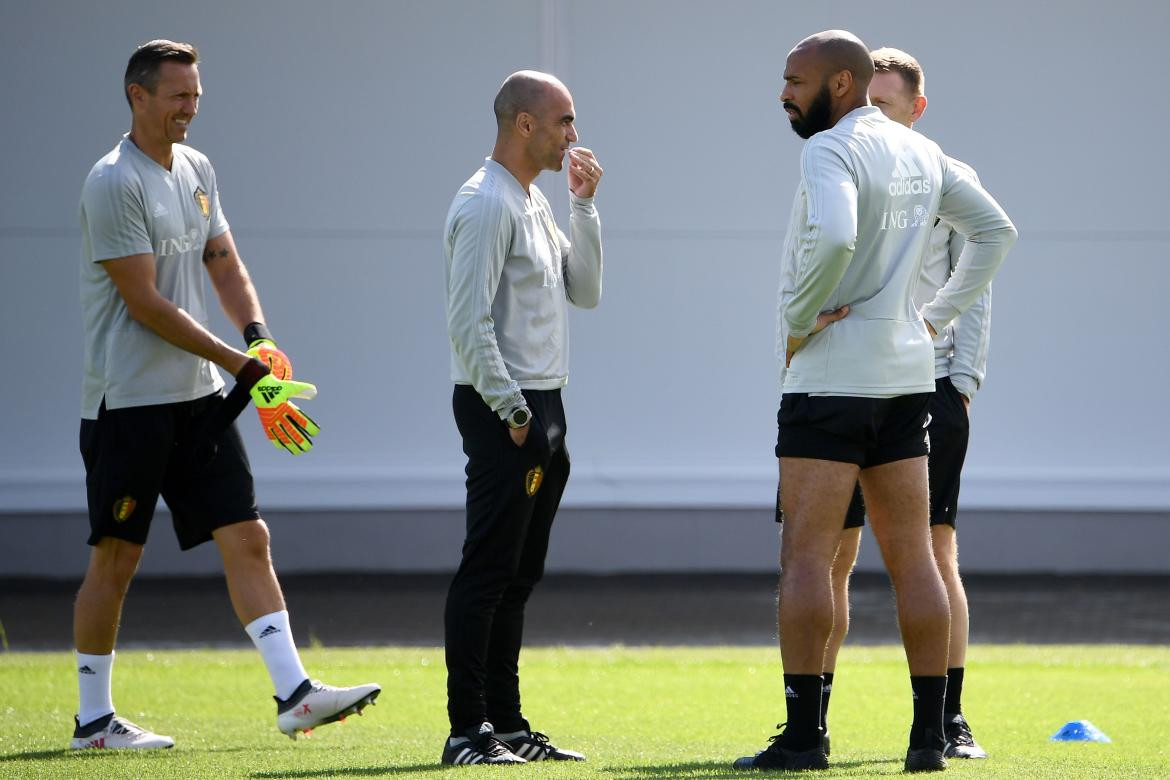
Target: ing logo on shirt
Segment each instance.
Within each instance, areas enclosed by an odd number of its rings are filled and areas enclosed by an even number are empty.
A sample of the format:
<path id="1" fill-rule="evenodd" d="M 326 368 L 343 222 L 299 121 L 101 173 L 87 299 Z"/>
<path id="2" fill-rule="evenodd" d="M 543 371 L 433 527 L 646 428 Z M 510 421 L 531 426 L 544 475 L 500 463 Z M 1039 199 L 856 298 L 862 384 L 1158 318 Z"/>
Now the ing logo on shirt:
<path id="1" fill-rule="evenodd" d="M 192 228 L 187 233 L 175 238 L 164 238 L 160 240 L 159 247 L 155 254 L 159 257 L 164 257 L 188 252 L 200 245 L 199 244 L 200 231 L 196 228 Z"/>

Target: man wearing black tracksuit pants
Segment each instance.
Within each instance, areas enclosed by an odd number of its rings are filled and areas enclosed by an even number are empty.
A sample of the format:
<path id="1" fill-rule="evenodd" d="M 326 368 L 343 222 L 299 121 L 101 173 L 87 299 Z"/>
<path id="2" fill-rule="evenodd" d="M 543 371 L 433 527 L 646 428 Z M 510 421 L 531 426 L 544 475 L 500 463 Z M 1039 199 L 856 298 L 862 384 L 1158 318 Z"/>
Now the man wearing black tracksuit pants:
<path id="1" fill-rule="evenodd" d="M 554 747 L 545 735 L 532 730 L 521 712 L 518 671 L 525 603 L 542 573 L 551 528 L 569 473 L 565 417 L 560 390 L 567 382 L 568 304 L 591 309 L 600 301 L 602 269 L 600 222 L 592 199 L 603 170 L 590 150 L 569 146 L 577 140 L 572 99 L 564 85 L 548 74 L 522 70 L 505 80 L 494 103 L 498 132 L 491 158 L 460 189 L 449 210 L 445 230 L 448 329 L 452 347 L 453 410 L 467 459 L 466 537 L 460 566 L 450 586 L 444 615 L 450 732 L 442 753 L 443 764 L 513 764 L 536 760 L 585 760 L 581 754 Z M 562 170 L 567 152 L 571 209 L 569 238 L 558 228 L 548 201 L 532 182 L 542 170 Z"/>

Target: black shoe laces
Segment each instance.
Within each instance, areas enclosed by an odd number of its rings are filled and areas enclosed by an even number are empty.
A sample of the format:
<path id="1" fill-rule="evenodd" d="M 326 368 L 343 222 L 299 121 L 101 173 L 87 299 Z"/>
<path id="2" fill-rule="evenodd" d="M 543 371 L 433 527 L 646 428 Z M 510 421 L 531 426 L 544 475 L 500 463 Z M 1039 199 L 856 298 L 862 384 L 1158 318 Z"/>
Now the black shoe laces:
<path id="1" fill-rule="evenodd" d="M 511 752 L 508 746 L 492 734 L 488 734 L 476 741 L 475 746 L 476 750 L 488 756 L 495 757 Z"/>
<path id="2" fill-rule="evenodd" d="M 120 734 L 135 735 L 144 734 L 145 730 L 128 721 L 115 717 L 111 721 L 108 727 L 109 734 Z"/>
<path id="3" fill-rule="evenodd" d="M 964 722 L 959 722 L 954 724 L 947 735 L 947 739 L 955 745 L 970 746 L 974 745 L 973 735 L 968 725 Z"/>
<path id="4" fill-rule="evenodd" d="M 769 743 L 775 743 L 784 736 L 783 729 L 787 726 L 787 722 L 776 724 L 776 729 L 781 730 L 781 732 L 776 734 L 768 738 Z"/>

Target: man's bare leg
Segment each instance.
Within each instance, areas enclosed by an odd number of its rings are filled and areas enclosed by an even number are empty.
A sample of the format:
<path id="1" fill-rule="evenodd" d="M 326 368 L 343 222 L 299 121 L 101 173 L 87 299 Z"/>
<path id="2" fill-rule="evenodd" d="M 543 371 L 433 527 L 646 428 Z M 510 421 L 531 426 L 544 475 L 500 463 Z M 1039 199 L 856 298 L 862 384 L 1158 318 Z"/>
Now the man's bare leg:
<path id="1" fill-rule="evenodd" d="M 849 592 L 849 579 L 857 559 L 862 527 L 843 529 L 832 567 L 831 578 L 833 601 L 833 625 L 827 645 L 823 672 L 834 673 L 838 655 L 848 632 L 850 619 Z"/>
<path id="2" fill-rule="evenodd" d="M 841 526 L 858 472 L 858 467 L 854 464 L 803 458 L 783 458 L 781 469 L 781 496 L 785 520 L 782 534 L 779 618 L 782 660 L 787 673 L 820 675 L 823 670 L 827 642 L 833 626 L 833 601 L 831 571 L 841 533 Z"/>
<path id="3" fill-rule="evenodd" d="M 946 592 L 933 557 L 928 521 L 927 458 L 923 456 L 896 461 L 861 471 L 861 481 L 871 526 L 894 586 L 900 627 L 907 657 L 914 697 L 914 719 L 911 727 L 906 764 L 907 771 L 945 768 L 943 718 L 950 625 L 950 618 Z"/>
<path id="4" fill-rule="evenodd" d="M 784 518 L 782 536 L 780 589 L 778 619 L 786 695 L 787 723 L 783 746 L 794 751 L 814 750 L 820 746 L 820 699 L 826 647 L 833 625 L 833 595 L 830 574 L 841 534 L 841 526 L 857 479 L 858 467 L 853 464 L 803 458 L 781 458 L 781 499 Z"/>
<path id="5" fill-rule="evenodd" d="M 898 617 L 911 675 L 945 675 L 948 657 L 950 618 L 946 592 L 931 549 L 929 528 L 926 457 L 897 461 L 861 471 L 861 480 L 871 526 L 895 590 Z"/>
<path id="6" fill-rule="evenodd" d="M 848 632 L 850 620 L 849 580 L 858 555 L 862 527 L 850 527 L 842 531 L 831 573 L 831 581 L 833 600 L 833 624 L 826 648 L 820 714 L 820 725 L 824 736 L 822 740 L 827 756 L 830 751 L 827 721 L 827 714 L 832 691 L 838 655 Z"/>
<path id="7" fill-rule="evenodd" d="M 82 653 L 100 655 L 112 653 L 116 642 L 122 607 L 129 585 L 136 571 L 143 552 L 143 546 L 111 537 L 104 537 L 92 549 L 88 567 L 75 601 L 74 620 L 74 637 L 76 650 Z"/>
<path id="8" fill-rule="evenodd" d="M 261 520 L 250 520 L 221 527 L 213 531 L 213 537 L 222 556 L 228 590 L 234 610 L 241 624 L 246 625 L 261 616 L 284 610 L 285 604 L 280 586 L 272 564 L 269 547 L 270 539 L 266 524 Z"/>
<path id="9" fill-rule="evenodd" d="M 932 525 L 930 531 L 934 558 L 946 591 L 951 614 L 950 640 L 948 658 L 948 668 L 964 667 L 968 641 L 969 623 L 969 614 L 966 594 L 958 570 L 956 533 L 954 527 L 944 524 Z"/>
<path id="10" fill-rule="evenodd" d="M 81 732 L 79 728 L 99 721 L 115 711 L 112 699 L 112 667 L 122 608 L 127 591 L 143 553 L 143 545 L 105 536 L 92 548 L 88 567 L 75 601 L 73 621 L 79 688 L 78 729 L 75 733 L 75 744 Z"/>

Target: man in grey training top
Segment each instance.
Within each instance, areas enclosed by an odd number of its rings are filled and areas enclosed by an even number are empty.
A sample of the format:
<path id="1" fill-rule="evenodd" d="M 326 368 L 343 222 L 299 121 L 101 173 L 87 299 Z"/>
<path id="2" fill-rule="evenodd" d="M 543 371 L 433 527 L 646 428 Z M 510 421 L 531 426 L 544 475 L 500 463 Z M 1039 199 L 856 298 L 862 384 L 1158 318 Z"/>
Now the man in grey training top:
<path id="1" fill-rule="evenodd" d="M 442 764 L 512 764 L 541 760 L 585 760 L 581 754 L 554 747 L 543 734 L 533 731 L 521 712 L 518 669 L 526 601 L 542 573 L 551 528 L 569 473 L 565 416 L 560 393 L 568 378 L 568 303 L 591 309 L 600 301 L 602 276 L 600 221 L 592 199 L 603 172 L 591 150 L 569 146 L 577 140 L 572 96 L 561 82 L 544 72 L 520 71 L 507 78 L 494 100 L 497 138 L 491 157 L 460 189 L 450 206 L 444 232 L 454 414 L 467 458 L 466 536 L 460 566 L 450 586 L 444 615 L 450 732 L 441 755 Z M 542 170 L 561 171 L 567 155 L 571 209 L 569 238 L 559 230 L 548 202 L 533 181 Z"/>
<path id="2" fill-rule="evenodd" d="M 872 526 L 895 589 L 899 618 L 914 694 L 914 715 L 905 762 L 908 771 L 945 769 L 942 720 L 949 631 L 948 601 L 929 544 L 925 425 L 934 379 L 933 331 L 940 331 L 982 294 L 1015 239 L 1015 229 L 996 203 L 965 170 L 952 165 L 935 143 L 888 119 L 868 103 L 867 88 L 875 70 L 867 48 L 854 35 L 836 29 L 805 38 L 787 56 L 781 100 L 794 131 L 807 141 L 801 154 L 801 182 L 793 209 L 796 262 L 782 272 L 780 337 L 787 367 L 778 419 L 783 526 L 779 621 L 788 727 L 765 750 L 734 762 L 741 769 L 820 769 L 829 766 L 821 741 L 820 706 L 826 646 L 834 623 L 830 575 L 843 521 L 859 478 Z M 922 255 L 935 219 L 942 216 L 969 238 L 953 278 L 919 314 L 913 299 Z"/>
<path id="3" fill-rule="evenodd" d="M 296 454 L 309 450 L 319 428 L 289 400 L 316 394 L 312 385 L 291 381 L 291 363 L 269 335 L 255 289 L 238 254 L 220 203 L 214 170 L 205 156 L 183 144 L 201 96 L 197 51 L 192 45 L 156 39 L 138 48 L 130 58 L 123 83 L 132 111 L 132 130 L 92 168 L 82 188 L 80 289 L 85 343 L 80 438 L 88 494 L 91 556 L 75 605 L 74 626 L 80 697 L 72 748 L 172 748 L 174 739 L 150 732 L 116 715 L 111 696 L 112 663 L 122 605 L 143 551 L 159 495 L 168 503 L 180 547 L 185 550 L 214 539 L 221 554 L 233 608 L 265 662 L 276 691 L 278 728 L 290 737 L 359 710 L 380 693 L 377 684 L 338 689 L 309 679 L 294 645 L 282 593 L 270 560 L 268 530 L 257 509 L 248 459 L 233 420 L 250 398 L 273 445 Z M 208 330 L 203 273 L 211 280 L 225 313 L 244 335 L 247 352 L 230 347 Z M 226 399 L 217 366 L 237 378 Z"/>
<path id="4" fill-rule="evenodd" d="M 951 325 L 939 333 L 934 340 L 936 388 L 930 403 L 928 472 L 930 499 L 930 532 L 934 556 L 946 589 L 952 618 L 944 709 L 945 756 L 949 758 L 987 758 L 987 753 L 976 742 L 961 708 L 970 615 L 965 590 L 959 574 L 956 538 L 957 502 L 969 435 L 968 408 L 985 375 L 990 339 L 991 287 Z M 927 108 L 923 72 L 916 59 L 904 51 L 887 47 L 871 52 L 876 71 L 868 91 L 871 103 L 894 121 L 911 128 Z M 820 723 L 828 746 L 827 709 L 835 673 L 836 659 L 848 629 L 848 585 L 850 572 L 856 560 L 864 518 L 864 511 L 848 515 L 833 568 L 834 624 L 826 656 Z M 932 229 L 915 295 L 916 305 L 927 304 L 954 273 L 965 241 L 948 223 L 938 220 Z M 956 167 L 964 164 L 952 159 Z"/>

